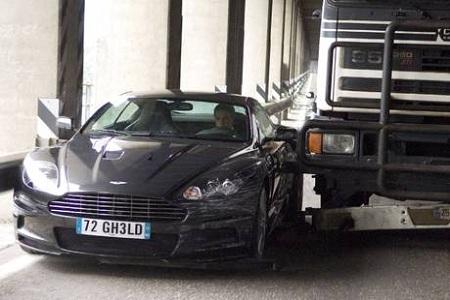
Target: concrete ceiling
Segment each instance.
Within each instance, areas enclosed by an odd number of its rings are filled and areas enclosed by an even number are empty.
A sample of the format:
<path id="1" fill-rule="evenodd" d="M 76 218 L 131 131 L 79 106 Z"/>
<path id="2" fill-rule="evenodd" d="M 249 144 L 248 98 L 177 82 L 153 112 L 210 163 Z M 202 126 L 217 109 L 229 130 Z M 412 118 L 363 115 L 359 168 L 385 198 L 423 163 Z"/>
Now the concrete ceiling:
<path id="1" fill-rule="evenodd" d="M 311 60 L 317 60 L 318 56 L 319 43 L 320 35 L 320 18 L 313 18 L 312 15 L 313 11 L 317 10 L 322 8 L 322 0 L 300 0 L 300 5 L 302 10 L 302 14 L 303 20 L 305 27 L 305 32 L 307 36 L 306 40 L 308 41 L 310 50 Z"/>

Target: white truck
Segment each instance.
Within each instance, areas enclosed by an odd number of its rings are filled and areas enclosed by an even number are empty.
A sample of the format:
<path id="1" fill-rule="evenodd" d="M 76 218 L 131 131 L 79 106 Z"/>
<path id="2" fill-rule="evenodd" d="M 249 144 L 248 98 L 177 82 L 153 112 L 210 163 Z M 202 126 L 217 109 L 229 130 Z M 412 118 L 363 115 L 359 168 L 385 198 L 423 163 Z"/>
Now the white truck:
<path id="1" fill-rule="evenodd" d="M 315 192 L 320 195 L 322 209 L 315 213 L 316 226 L 323 229 L 348 229 L 352 230 L 369 229 L 432 228 L 450 228 L 450 1 L 444 0 L 324 0 L 320 44 L 317 97 L 318 117 L 306 122 L 301 134 L 299 152 L 302 173 L 315 174 Z M 369 204 L 369 197 L 375 194 L 399 200 L 424 200 L 421 205 L 406 204 L 374 207 Z"/>

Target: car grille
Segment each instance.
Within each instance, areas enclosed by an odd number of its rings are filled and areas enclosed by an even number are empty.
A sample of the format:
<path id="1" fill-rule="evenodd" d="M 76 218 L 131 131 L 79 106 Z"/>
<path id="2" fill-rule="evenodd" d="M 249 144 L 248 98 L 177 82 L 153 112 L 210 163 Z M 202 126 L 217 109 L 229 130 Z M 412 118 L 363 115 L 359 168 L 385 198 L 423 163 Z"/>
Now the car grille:
<path id="1" fill-rule="evenodd" d="M 164 256 L 168 257 L 172 252 L 176 246 L 178 241 L 178 235 L 172 234 L 162 234 L 152 233 L 151 240 L 115 239 L 117 238 L 78 235 L 73 228 L 56 228 L 55 231 L 57 241 L 59 246 L 66 250 L 87 253 L 106 255 L 119 255 L 141 257 L 153 257 Z"/>
<path id="2" fill-rule="evenodd" d="M 186 215 L 186 210 L 178 206 L 172 204 L 165 200 L 127 195 L 95 194 L 97 193 L 70 193 L 65 195 L 61 198 L 56 200 L 50 201 L 48 205 L 50 212 L 57 215 L 80 217 L 92 217 L 104 219 L 113 217 L 114 219 L 133 220 L 139 221 L 144 220 L 175 221 L 182 221 Z"/>

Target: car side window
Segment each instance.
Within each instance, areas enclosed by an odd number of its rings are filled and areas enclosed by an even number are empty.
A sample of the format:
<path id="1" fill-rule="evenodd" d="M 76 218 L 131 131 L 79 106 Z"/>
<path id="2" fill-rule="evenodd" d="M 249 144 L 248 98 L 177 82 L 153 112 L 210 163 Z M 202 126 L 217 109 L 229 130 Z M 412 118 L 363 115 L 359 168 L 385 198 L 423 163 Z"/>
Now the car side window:
<path id="1" fill-rule="evenodd" d="M 269 137 L 273 137 L 274 135 L 274 127 L 272 123 L 264 109 L 259 105 L 255 105 L 254 107 L 255 115 L 257 126 L 260 130 L 261 138 Z"/>

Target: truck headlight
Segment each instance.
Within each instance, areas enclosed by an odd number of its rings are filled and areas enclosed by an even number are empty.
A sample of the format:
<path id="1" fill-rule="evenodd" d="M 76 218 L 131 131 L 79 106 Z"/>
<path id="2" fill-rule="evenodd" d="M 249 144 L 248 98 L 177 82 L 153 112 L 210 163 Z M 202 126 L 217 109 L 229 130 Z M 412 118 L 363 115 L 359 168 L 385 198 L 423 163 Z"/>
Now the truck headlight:
<path id="1" fill-rule="evenodd" d="M 325 133 L 323 136 L 323 153 L 340 154 L 354 154 L 355 150 L 355 136 L 350 134 L 332 134 Z"/>
<path id="2" fill-rule="evenodd" d="M 350 155 L 355 153 L 355 134 L 349 133 L 337 133 L 315 132 L 308 132 L 308 138 L 307 149 L 309 153 L 313 155 L 320 154 L 339 154 Z"/>

